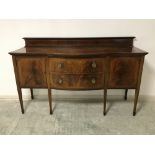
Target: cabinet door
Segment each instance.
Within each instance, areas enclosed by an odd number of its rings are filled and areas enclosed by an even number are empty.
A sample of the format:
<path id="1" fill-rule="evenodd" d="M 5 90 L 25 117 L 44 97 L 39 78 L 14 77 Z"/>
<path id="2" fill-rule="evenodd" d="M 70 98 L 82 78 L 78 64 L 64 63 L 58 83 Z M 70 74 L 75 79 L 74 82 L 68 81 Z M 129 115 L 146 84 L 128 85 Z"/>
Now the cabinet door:
<path id="1" fill-rule="evenodd" d="M 22 56 L 24 57 L 17 57 L 17 66 L 19 78 L 20 84 L 21 87 L 26 88 L 32 87 L 33 88 L 42 88 L 47 87 L 45 71 L 45 58 L 39 57 L 26 57 Z"/>
<path id="2" fill-rule="evenodd" d="M 138 57 L 112 57 L 110 60 L 110 71 L 109 75 L 108 88 L 135 88 L 137 84 L 138 75 L 140 63 L 140 58 Z"/>

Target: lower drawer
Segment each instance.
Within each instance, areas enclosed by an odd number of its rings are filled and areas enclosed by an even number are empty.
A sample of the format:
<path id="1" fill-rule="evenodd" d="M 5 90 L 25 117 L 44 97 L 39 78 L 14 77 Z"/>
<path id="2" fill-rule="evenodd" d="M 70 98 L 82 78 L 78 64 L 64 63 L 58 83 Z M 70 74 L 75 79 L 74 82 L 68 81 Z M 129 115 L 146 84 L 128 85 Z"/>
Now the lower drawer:
<path id="1" fill-rule="evenodd" d="M 79 75 L 75 74 L 77 75 L 71 74 L 62 74 L 52 73 L 50 79 L 51 77 L 51 88 L 58 89 L 73 89 L 77 90 L 80 89 L 84 90 L 85 88 L 85 90 L 90 89 L 102 89 L 104 86 L 104 75 L 102 74 L 88 74 L 82 75 L 84 74 Z"/>

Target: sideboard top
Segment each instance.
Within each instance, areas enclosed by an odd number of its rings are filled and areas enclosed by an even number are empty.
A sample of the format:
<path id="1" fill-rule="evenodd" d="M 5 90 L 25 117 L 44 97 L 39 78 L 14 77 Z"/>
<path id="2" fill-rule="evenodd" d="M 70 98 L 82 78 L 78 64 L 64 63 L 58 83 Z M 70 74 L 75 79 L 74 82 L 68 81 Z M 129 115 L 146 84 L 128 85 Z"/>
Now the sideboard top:
<path id="1" fill-rule="evenodd" d="M 35 55 L 40 55 L 61 56 L 91 56 L 89 55 L 99 56 L 107 54 L 128 54 L 126 55 L 137 54 L 145 55 L 148 53 L 137 48 L 134 48 L 133 43 L 133 41 L 135 37 L 131 36 L 128 37 L 97 37 L 77 38 L 23 38 L 25 41 L 25 47 L 19 50 L 13 51 L 15 52 L 10 52 L 11 55 Z"/>
<path id="2" fill-rule="evenodd" d="M 66 40 L 67 39 L 72 39 L 70 40 L 75 39 L 121 39 L 132 38 L 133 39 L 137 37 L 133 36 L 120 36 L 114 37 L 109 36 L 105 37 L 25 37 L 22 39 L 32 39 L 37 40 L 35 39 L 41 40 L 39 39 L 43 40 L 42 39 L 46 40 L 50 39 L 48 40 L 54 39 L 61 40 L 62 39 Z"/>

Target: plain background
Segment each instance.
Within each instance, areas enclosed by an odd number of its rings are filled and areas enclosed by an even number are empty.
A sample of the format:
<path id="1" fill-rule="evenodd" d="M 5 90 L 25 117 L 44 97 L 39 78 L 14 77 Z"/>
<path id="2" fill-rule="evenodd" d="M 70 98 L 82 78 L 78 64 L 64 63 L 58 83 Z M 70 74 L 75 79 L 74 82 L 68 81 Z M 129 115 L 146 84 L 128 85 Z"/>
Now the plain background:
<path id="1" fill-rule="evenodd" d="M 154 78 L 155 74 L 155 62 L 154 64 L 155 56 L 155 46 L 154 42 L 155 38 L 155 20 L 132 20 L 128 19 L 124 20 L 112 20 L 114 19 L 108 20 L 104 19 L 104 20 L 100 19 L 96 20 L 73 20 L 68 20 L 0 20 L 0 51 L 1 49 L 0 56 L 1 60 L 0 61 L 0 72 L 1 70 L 0 83 L 1 88 L 0 91 L 0 97 L 5 97 L 16 96 L 17 98 L 17 93 L 15 80 L 14 73 L 11 56 L 8 53 L 24 46 L 25 45 L 23 37 L 93 37 L 116 36 L 135 36 L 136 38 L 134 42 L 134 45 L 140 48 L 149 52 L 145 59 L 140 94 L 147 96 L 154 96 L 155 92 L 155 82 Z M 98 95 L 98 94 L 102 95 L 102 91 L 84 91 L 80 92 L 64 91 L 55 91 L 54 89 L 54 94 L 63 95 L 70 95 L 74 96 L 79 95 Z M 125 92 L 121 90 L 110 90 L 108 94 L 117 95 L 121 95 Z M 35 90 L 35 95 L 47 94 L 47 90 Z M 24 89 L 23 94 L 25 96 L 29 96 L 29 91 Z M 134 90 L 130 90 L 128 94 L 134 94 Z"/>

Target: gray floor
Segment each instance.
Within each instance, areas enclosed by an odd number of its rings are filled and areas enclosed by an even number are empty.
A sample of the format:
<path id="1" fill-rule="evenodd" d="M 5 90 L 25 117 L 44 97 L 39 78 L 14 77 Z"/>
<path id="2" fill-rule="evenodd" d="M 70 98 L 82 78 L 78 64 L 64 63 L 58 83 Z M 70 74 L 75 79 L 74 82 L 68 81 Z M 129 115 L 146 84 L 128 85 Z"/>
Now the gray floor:
<path id="1" fill-rule="evenodd" d="M 49 115 L 48 103 L 48 99 L 35 99 L 32 101 L 23 101 L 26 106 L 26 112 L 23 116 L 21 113 L 19 103 L 17 100 L 5 101 L 7 100 L 0 100 L 0 134 L 11 134 L 15 135 L 22 134 L 36 134 L 57 134 L 65 135 L 68 134 L 73 134 L 77 135 L 82 134 L 96 134 L 94 135 L 113 134 L 155 134 L 155 103 L 150 101 L 151 102 L 139 102 L 137 115 L 134 118 L 132 115 L 133 104 L 132 100 L 125 101 L 121 98 L 122 99 L 108 99 L 107 107 L 108 111 L 107 115 L 105 116 L 102 115 L 102 104 L 101 100 L 88 100 L 84 99 L 72 100 L 54 100 L 54 115 Z"/>

